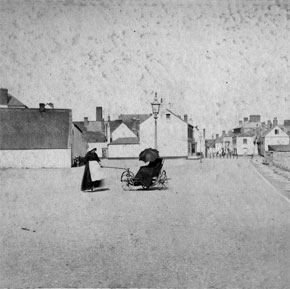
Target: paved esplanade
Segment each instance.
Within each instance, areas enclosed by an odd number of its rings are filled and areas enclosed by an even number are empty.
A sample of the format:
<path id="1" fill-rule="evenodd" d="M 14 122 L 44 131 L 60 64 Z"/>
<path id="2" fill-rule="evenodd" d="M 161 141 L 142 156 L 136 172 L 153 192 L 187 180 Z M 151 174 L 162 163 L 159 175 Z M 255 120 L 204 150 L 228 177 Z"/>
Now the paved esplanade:
<path id="1" fill-rule="evenodd" d="M 168 191 L 153 190 L 147 191 L 121 191 L 120 170 L 106 169 L 107 183 L 111 190 L 95 193 L 83 193 L 79 191 L 83 168 L 60 170 L 4 170 L 0 171 L 1 187 L 1 200 L 0 287 L 176 287 L 199 288 L 289 288 L 290 280 L 290 203 L 275 193 L 273 188 L 259 177 L 249 160 L 241 159 L 205 159 L 201 165 L 198 161 L 174 160 L 166 160 L 165 167 L 170 178 Z M 136 159 L 126 162 L 105 160 L 103 164 L 131 166 L 134 173 L 140 164 Z"/>

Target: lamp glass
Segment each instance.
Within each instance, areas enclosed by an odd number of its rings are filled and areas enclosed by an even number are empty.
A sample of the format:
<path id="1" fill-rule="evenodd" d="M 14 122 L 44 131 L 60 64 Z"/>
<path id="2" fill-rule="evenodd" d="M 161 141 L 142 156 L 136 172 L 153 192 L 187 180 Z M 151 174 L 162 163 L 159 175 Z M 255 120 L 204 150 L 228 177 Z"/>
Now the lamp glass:
<path id="1" fill-rule="evenodd" d="M 154 101 L 151 103 L 152 109 L 153 114 L 156 115 L 159 113 L 161 103 L 158 102 L 157 97 L 155 97 Z"/>

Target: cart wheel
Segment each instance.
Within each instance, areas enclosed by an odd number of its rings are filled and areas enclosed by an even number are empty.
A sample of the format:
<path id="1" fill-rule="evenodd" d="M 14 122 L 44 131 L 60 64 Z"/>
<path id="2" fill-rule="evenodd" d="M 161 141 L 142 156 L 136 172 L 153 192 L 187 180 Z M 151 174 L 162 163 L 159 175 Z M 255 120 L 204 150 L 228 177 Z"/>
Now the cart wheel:
<path id="1" fill-rule="evenodd" d="M 134 177 L 133 171 L 132 173 L 129 169 L 125 171 L 124 171 L 121 176 L 122 188 L 126 191 L 131 190 L 131 189 L 133 185 L 133 180 L 132 180 Z"/>

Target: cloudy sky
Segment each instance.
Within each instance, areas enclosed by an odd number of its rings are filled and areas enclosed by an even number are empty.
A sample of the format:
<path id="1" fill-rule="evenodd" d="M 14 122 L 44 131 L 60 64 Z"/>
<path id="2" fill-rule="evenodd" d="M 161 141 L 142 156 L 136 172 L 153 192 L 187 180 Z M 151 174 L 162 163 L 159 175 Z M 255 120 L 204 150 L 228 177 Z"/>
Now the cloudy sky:
<path id="1" fill-rule="evenodd" d="M 150 113 L 151 109 L 150 104 L 154 97 L 154 92 L 179 115 L 189 114 L 195 124 L 207 129 L 209 133 L 219 133 L 223 129 L 230 129 L 242 118 L 251 114 L 262 114 L 262 120 L 272 119 L 277 115 L 279 122 L 290 118 L 290 4 L 281 0 L 235 0 L 168 0 L 164 1 L 142 0 L 118 0 L 88 1 L 74 0 L 65 1 L 39 0 L 14 1 L 0 0 L 0 86 L 6 88 L 15 96 L 30 107 L 37 107 L 39 102 L 53 102 L 56 108 L 71 108 L 73 112 L 73 120 L 81 120 L 85 116 L 95 120 L 95 106 L 103 106 L 105 118 L 109 113 L 113 119 L 121 113 Z"/>

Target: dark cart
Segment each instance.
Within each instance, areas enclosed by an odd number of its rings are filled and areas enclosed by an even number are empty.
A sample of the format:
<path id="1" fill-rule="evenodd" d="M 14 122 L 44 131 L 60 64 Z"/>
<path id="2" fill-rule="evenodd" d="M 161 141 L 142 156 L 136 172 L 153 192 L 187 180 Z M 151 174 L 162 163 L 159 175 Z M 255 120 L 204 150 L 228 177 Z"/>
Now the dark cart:
<path id="1" fill-rule="evenodd" d="M 140 186 L 144 189 L 154 188 L 163 189 L 167 188 L 168 179 L 165 170 L 163 169 L 164 159 L 158 158 L 151 162 L 146 166 L 142 166 L 136 174 L 136 175 L 129 169 L 127 169 L 122 173 L 121 178 L 122 186 L 123 190 L 131 190 L 133 187 Z"/>

